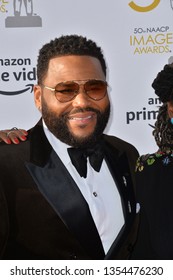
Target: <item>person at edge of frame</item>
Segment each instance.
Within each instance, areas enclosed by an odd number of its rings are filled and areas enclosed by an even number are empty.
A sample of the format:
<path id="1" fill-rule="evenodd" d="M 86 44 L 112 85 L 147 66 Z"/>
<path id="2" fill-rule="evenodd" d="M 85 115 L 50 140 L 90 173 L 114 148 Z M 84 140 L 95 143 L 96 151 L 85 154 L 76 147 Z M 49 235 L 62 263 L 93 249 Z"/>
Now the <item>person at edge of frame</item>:
<path id="1" fill-rule="evenodd" d="M 163 69 L 158 73 L 152 84 L 155 93 L 159 98 L 161 102 L 158 113 L 153 132 L 154 139 L 158 147 L 157 151 L 153 153 L 142 155 L 137 162 L 136 170 L 137 192 L 137 198 L 139 201 L 141 208 L 141 219 L 138 238 L 132 257 L 137 259 L 173 260 L 173 224 L 172 220 L 173 212 L 173 205 L 172 201 L 173 195 L 173 189 L 172 185 L 173 175 L 173 63 L 165 65 Z"/>

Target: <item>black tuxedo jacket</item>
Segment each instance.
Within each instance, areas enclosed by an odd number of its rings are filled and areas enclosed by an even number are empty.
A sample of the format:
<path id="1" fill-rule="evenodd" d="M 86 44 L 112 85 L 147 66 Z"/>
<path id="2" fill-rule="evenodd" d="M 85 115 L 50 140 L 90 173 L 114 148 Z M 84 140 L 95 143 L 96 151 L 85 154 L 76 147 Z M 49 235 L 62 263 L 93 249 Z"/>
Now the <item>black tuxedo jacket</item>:
<path id="1" fill-rule="evenodd" d="M 136 234 L 138 225 L 138 215 L 136 212 L 136 203 L 134 191 L 134 167 L 138 154 L 135 148 L 131 145 L 113 136 L 104 136 L 105 142 L 104 148 L 109 169 L 117 185 L 121 197 L 125 220 L 125 224 L 107 254 L 105 255 L 101 241 L 87 204 L 79 189 L 70 174 L 54 151 L 46 138 L 40 121 L 35 127 L 30 130 L 28 140 L 18 145 L 6 145 L 2 143 L 0 146 L 0 245 L 1 259 L 97 259 L 128 259 L 136 238 Z"/>

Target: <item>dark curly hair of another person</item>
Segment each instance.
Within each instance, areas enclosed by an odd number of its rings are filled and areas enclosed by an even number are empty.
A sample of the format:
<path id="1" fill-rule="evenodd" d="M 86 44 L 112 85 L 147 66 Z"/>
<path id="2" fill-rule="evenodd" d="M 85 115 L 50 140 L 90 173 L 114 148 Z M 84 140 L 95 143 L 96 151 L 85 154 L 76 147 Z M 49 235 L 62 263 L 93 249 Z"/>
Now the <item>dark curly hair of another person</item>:
<path id="1" fill-rule="evenodd" d="M 166 64 L 163 69 L 163 70 L 159 72 L 157 76 L 154 80 L 152 84 L 152 86 L 154 89 L 156 94 L 163 103 L 166 102 L 173 100 L 173 63 L 171 64 Z"/>
<path id="2" fill-rule="evenodd" d="M 159 109 L 159 110 L 156 122 L 155 123 L 155 128 L 153 131 L 153 135 L 158 146 L 160 150 L 165 151 L 173 148 L 173 126 L 170 121 L 170 119 L 167 113 L 167 105 L 165 102 Z"/>
<path id="3" fill-rule="evenodd" d="M 102 69 L 106 77 L 106 65 L 104 57 L 101 48 L 97 46 L 95 42 L 86 38 L 86 37 L 75 35 L 65 35 L 67 36 L 62 36 L 53 40 L 46 44 L 40 49 L 37 62 L 37 72 L 38 84 L 42 84 L 42 82 L 47 72 L 50 59 L 60 56 L 73 55 L 80 55 L 91 56 L 96 58 L 100 61 Z"/>
<path id="4" fill-rule="evenodd" d="M 153 132 L 153 135 L 158 146 L 160 150 L 165 151 L 170 150 L 168 149 L 173 149 L 173 126 L 170 121 L 170 119 L 167 112 L 167 102 L 173 102 L 173 63 L 171 64 L 166 64 L 163 69 L 163 70 L 159 72 L 157 76 L 154 80 L 152 84 L 152 86 L 154 89 L 156 94 L 159 98 L 162 103 L 163 101 L 163 106 L 160 106 L 157 118 L 155 125 L 155 128 Z"/>

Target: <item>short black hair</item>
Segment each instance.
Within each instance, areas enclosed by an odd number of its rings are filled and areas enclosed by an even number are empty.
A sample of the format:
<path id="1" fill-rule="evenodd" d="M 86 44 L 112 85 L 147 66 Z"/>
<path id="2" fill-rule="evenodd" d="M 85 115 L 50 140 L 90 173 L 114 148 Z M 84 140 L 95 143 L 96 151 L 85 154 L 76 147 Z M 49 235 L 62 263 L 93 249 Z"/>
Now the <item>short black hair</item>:
<path id="1" fill-rule="evenodd" d="M 93 41 L 82 36 L 76 35 L 65 35 L 67 36 L 62 36 L 53 40 L 46 44 L 40 49 L 37 62 L 37 72 L 38 84 L 42 84 L 42 82 L 47 72 L 50 59 L 51 59 L 58 56 L 73 55 L 80 55 L 91 56 L 96 58 L 100 61 L 102 69 L 106 77 L 106 65 L 104 57 L 101 48 Z"/>

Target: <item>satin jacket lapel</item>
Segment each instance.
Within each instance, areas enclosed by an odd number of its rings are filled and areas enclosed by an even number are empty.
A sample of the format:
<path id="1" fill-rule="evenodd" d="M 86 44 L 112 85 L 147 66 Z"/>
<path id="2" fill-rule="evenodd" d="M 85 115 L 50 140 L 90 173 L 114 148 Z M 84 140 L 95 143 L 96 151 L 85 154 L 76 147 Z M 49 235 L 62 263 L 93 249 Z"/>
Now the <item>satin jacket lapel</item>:
<path id="1" fill-rule="evenodd" d="M 106 161 L 108 165 L 110 171 L 114 179 L 120 194 L 122 203 L 123 210 L 125 221 L 125 223 L 121 230 L 119 234 L 112 245 L 105 258 L 106 259 L 110 259 L 113 255 L 117 254 L 118 250 L 120 249 L 123 242 L 127 236 L 134 221 L 136 214 L 136 202 L 135 200 L 133 187 L 128 160 L 126 153 L 122 152 L 122 153 L 117 150 L 111 145 L 108 142 L 105 146 Z"/>
<path id="2" fill-rule="evenodd" d="M 36 127 L 33 136 L 33 140 L 31 137 L 31 162 L 25 163 L 30 173 L 37 185 L 40 191 L 67 227 L 76 237 L 90 257 L 96 259 L 103 259 L 105 255 L 101 241 L 88 207 L 88 205 L 82 195 L 73 179 L 59 158 L 50 146 L 44 134 L 42 127 Z M 40 139 L 36 139 L 38 135 Z"/>

